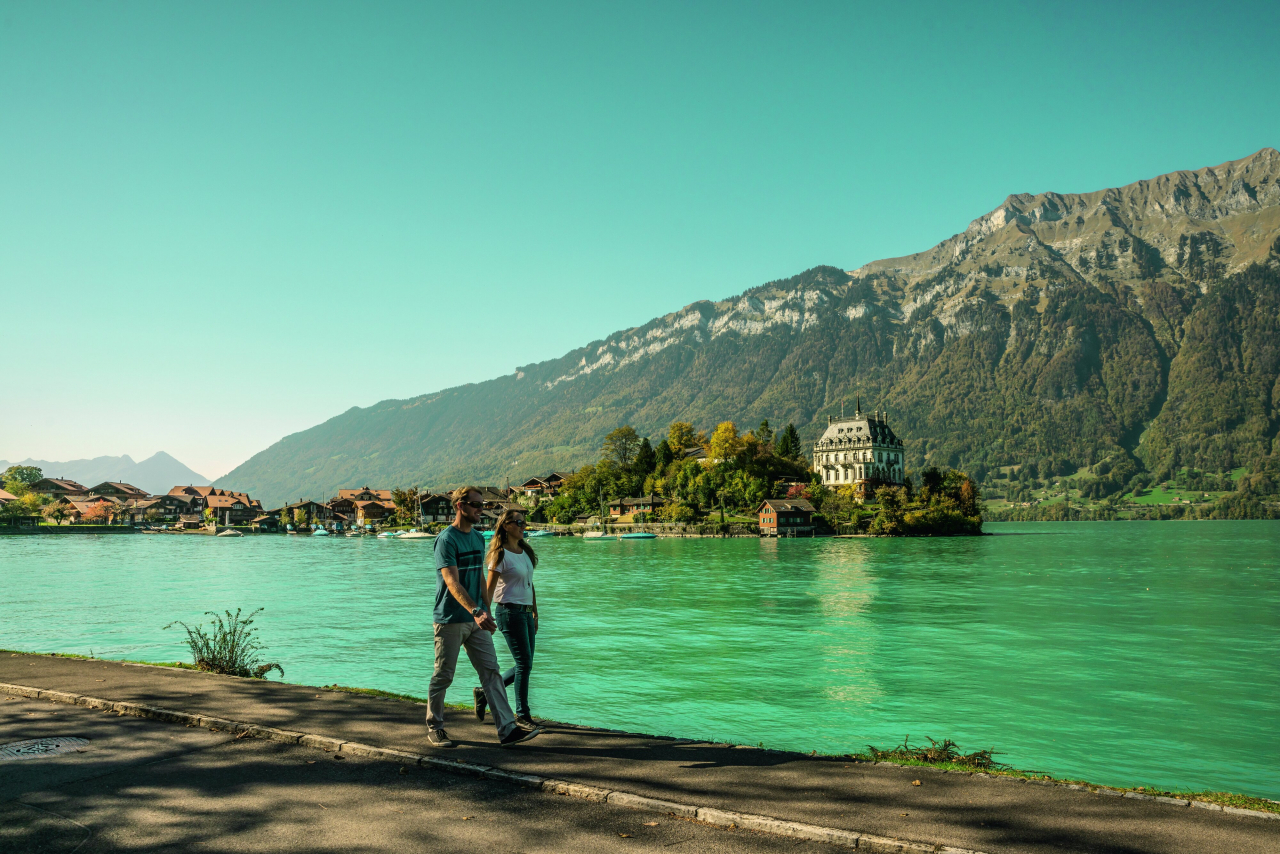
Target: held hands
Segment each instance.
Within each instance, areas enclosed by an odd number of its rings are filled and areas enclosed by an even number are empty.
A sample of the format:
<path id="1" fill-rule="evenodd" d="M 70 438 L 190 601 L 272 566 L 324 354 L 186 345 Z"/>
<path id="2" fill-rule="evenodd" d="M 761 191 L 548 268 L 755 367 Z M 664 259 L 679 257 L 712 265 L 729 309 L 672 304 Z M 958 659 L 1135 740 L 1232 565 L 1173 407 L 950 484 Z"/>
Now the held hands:
<path id="1" fill-rule="evenodd" d="M 496 624 L 491 615 L 484 611 L 482 611 L 474 617 L 476 623 L 479 628 L 490 633 L 494 632 L 497 628 Z"/>

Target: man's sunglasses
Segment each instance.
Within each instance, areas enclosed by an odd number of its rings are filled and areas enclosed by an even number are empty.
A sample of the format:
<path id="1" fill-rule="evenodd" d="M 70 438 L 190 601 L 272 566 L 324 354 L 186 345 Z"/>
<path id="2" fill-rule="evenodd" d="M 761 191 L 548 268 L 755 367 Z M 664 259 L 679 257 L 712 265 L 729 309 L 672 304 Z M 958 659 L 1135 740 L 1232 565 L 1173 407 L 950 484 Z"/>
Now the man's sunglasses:
<path id="1" fill-rule="evenodd" d="M 477 509 L 483 509 L 483 502 L 461 501 L 460 503 L 471 507 Z"/>

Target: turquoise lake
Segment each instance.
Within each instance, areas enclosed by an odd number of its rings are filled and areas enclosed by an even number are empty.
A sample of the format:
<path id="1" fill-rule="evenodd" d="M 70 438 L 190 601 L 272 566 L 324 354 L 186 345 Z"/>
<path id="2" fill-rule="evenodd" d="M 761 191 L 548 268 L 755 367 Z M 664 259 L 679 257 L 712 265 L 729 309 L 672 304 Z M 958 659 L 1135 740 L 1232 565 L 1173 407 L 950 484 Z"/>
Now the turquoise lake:
<path id="1" fill-rule="evenodd" d="M 983 538 L 904 540 L 672 540 L 592 542 L 576 538 L 535 539 L 541 562 L 536 575 L 542 621 L 530 698 L 535 716 L 613 728 L 828 753 L 952 738 L 964 749 L 994 748 L 1009 765 L 1105 784 L 1224 790 L 1280 797 L 1280 522 L 990 523 Z M 270 659 L 283 663 L 287 682 L 360 686 L 425 696 L 431 668 L 431 606 L 434 590 L 431 541 L 262 536 L 239 538 L 140 536 L 0 537 L 0 648 L 144 660 L 189 660 L 181 629 L 163 630 L 171 620 L 198 621 L 205 610 L 266 608 L 256 623 Z M 464 659 L 448 699 L 465 703 L 476 680 Z"/>

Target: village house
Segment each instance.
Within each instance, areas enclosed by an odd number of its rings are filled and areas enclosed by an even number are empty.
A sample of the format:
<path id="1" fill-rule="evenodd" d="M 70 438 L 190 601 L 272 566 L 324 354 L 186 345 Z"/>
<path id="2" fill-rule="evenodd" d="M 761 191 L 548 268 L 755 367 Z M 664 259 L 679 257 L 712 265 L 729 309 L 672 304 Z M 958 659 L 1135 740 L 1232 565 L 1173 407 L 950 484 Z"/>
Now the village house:
<path id="1" fill-rule="evenodd" d="M 455 512 L 450 494 L 425 493 L 420 496 L 421 510 L 421 517 L 423 522 L 448 522 L 454 518 Z"/>
<path id="2" fill-rule="evenodd" d="M 272 513 L 261 513 L 249 522 L 254 531 L 271 532 L 275 532 L 279 530 L 279 516 Z"/>
<path id="3" fill-rule="evenodd" d="M 111 498 L 123 502 L 133 499 L 140 499 L 150 497 L 146 491 L 130 484 L 119 482 L 104 482 L 93 487 L 88 490 L 88 496 L 99 496 Z"/>
<path id="4" fill-rule="evenodd" d="M 338 496 L 329 502 L 333 521 L 346 525 L 354 524 L 359 525 L 372 524 L 394 513 L 394 503 L 391 490 L 383 489 L 373 489 L 366 486 L 356 489 L 339 489 Z"/>
<path id="5" fill-rule="evenodd" d="M 0 507 L 9 502 L 18 500 L 17 497 L 0 488 Z"/>
<path id="6" fill-rule="evenodd" d="M 259 503 L 256 507 L 243 493 L 227 493 L 221 491 L 217 494 L 210 494 L 206 499 L 206 509 L 214 514 L 215 519 L 218 524 L 229 526 L 246 525 L 263 510 Z"/>
<path id="7" fill-rule="evenodd" d="M 78 482 L 68 479 L 44 478 L 30 485 L 30 490 L 55 500 L 66 496 L 79 495 L 86 495 L 89 491 Z"/>
<path id="8" fill-rule="evenodd" d="M 573 472 L 566 473 L 562 472 L 552 472 L 546 476 L 530 478 L 514 489 L 529 497 L 538 496 L 555 497 L 558 493 L 564 482 Z"/>
<path id="9" fill-rule="evenodd" d="M 619 499 L 608 503 L 609 513 L 613 518 L 636 513 L 652 513 L 666 503 L 664 497 L 654 494 L 645 496 Z"/>
<path id="10" fill-rule="evenodd" d="M 821 473 L 823 484 L 831 487 L 852 486 L 860 500 L 881 485 L 900 485 L 904 482 L 905 468 L 903 443 L 887 425 L 887 414 L 877 412 L 865 415 L 860 412 L 860 401 L 852 418 L 828 416 L 828 427 L 813 446 L 813 468 Z"/>
<path id="11" fill-rule="evenodd" d="M 810 502 L 804 499 L 765 499 L 757 509 L 761 536 L 783 536 L 812 535 L 814 531 L 813 516 L 815 509 Z"/>
<path id="12" fill-rule="evenodd" d="M 65 517 L 70 523 L 82 523 L 87 515 L 91 519 L 99 519 L 104 523 L 107 517 L 100 517 L 95 509 L 103 505 L 107 505 L 109 514 L 114 515 L 116 506 L 123 506 L 123 502 L 106 496 L 94 495 L 70 495 L 57 499 L 55 503 L 62 505 Z"/>
<path id="13" fill-rule="evenodd" d="M 337 500 L 364 501 L 377 501 L 387 504 L 393 504 L 392 490 L 386 489 L 373 489 L 366 486 L 357 489 L 339 489 Z"/>
<path id="14" fill-rule="evenodd" d="M 124 503 L 125 512 L 130 521 L 136 523 L 147 521 L 152 521 L 168 523 L 176 522 L 182 514 L 188 512 L 189 504 L 174 496 L 155 496 L 142 499 L 130 499 Z"/>
<path id="15" fill-rule="evenodd" d="M 368 525 L 378 523 L 393 516 L 395 512 L 394 502 L 388 501 L 384 502 L 379 500 L 364 500 L 355 502 L 355 521 L 357 525 Z"/>
<path id="16" fill-rule="evenodd" d="M 309 523 L 322 525 L 332 519 L 332 510 L 328 505 L 307 499 L 303 501 L 287 504 L 276 510 L 270 511 L 271 514 L 279 517 L 281 525 L 297 525 L 295 513 L 300 510 Z M 300 524 L 308 524 L 304 522 Z"/>

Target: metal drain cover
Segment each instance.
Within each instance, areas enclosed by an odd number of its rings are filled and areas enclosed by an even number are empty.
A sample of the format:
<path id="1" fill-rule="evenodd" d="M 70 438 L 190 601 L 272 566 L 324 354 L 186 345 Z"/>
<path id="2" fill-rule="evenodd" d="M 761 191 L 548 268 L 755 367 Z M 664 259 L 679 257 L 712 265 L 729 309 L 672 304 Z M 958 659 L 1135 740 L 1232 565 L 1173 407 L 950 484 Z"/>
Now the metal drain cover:
<path id="1" fill-rule="evenodd" d="M 52 737 L 0 744 L 0 761 L 19 760 L 59 754 L 76 751 L 88 745 L 89 741 L 85 739 L 76 737 Z"/>

